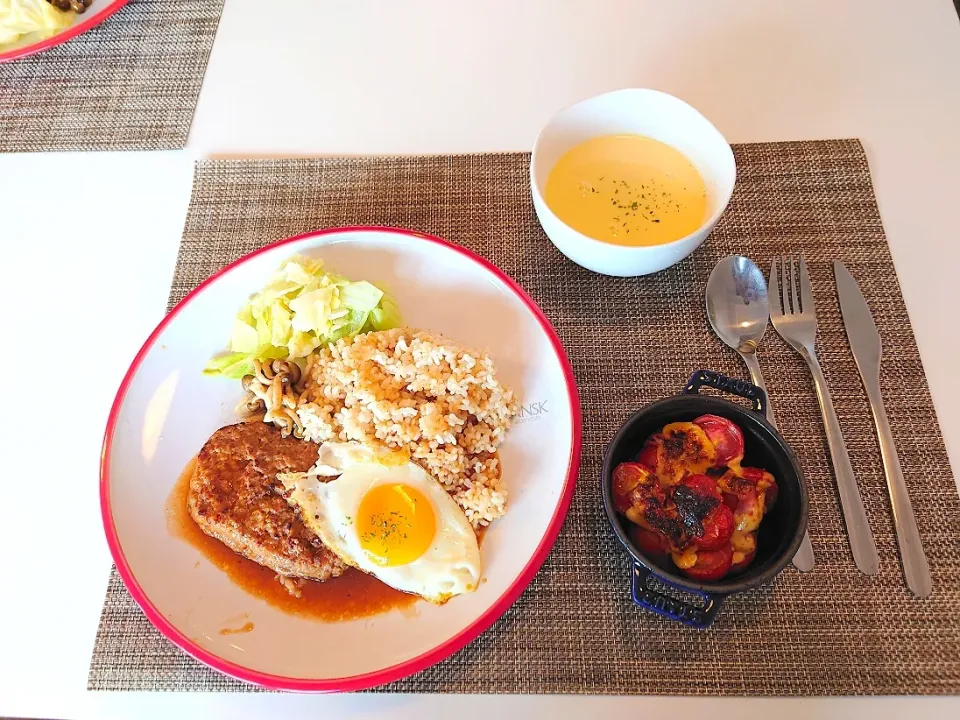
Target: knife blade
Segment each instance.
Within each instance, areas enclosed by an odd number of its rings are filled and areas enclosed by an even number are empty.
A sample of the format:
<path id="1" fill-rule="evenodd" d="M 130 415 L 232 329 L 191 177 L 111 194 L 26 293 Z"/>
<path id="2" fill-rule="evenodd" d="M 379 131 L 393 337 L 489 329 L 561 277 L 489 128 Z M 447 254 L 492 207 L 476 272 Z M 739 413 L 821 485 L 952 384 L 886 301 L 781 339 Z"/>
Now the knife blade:
<path id="1" fill-rule="evenodd" d="M 853 355 L 865 383 L 868 377 L 879 377 L 879 373 L 882 351 L 882 342 L 871 312 L 858 284 L 841 261 L 835 261 L 834 266 L 837 290 L 844 324 Z"/>
<path id="2" fill-rule="evenodd" d="M 879 374 L 882 350 L 882 342 L 871 312 L 858 284 L 841 261 L 834 261 L 836 285 L 845 329 L 869 402 L 876 427 L 896 531 L 904 577 L 910 590 L 919 597 L 928 597 L 932 591 L 932 582 L 928 562 L 923 549 L 920 534 L 902 471 L 892 433 L 882 399 Z"/>

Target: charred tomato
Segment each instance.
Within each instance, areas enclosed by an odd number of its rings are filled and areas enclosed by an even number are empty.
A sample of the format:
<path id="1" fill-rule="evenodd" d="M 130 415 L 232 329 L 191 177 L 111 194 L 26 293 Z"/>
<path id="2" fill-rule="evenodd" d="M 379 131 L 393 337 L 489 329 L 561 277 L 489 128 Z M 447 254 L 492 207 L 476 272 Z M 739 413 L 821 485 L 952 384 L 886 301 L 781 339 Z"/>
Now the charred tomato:
<path id="1" fill-rule="evenodd" d="M 714 550 L 702 550 L 697 553 L 697 559 L 695 564 L 683 570 L 686 575 L 696 580 L 707 582 L 721 579 L 729 572 L 732 566 L 733 547 L 728 543 Z"/>
<path id="2" fill-rule="evenodd" d="M 714 550 L 728 543 L 734 531 L 735 523 L 733 511 L 724 504 L 719 504 L 705 517 L 702 523 L 703 530 L 702 534 L 696 541 L 699 548 L 706 550 Z"/>
<path id="3" fill-rule="evenodd" d="M 626 462 L 615 467 L 612 478 L 612 486 L 614 505 L 619 512 L 624 513 L 631 505 L 629 497 L 631 492 L 637 487 L 643 484 L 650 484 L 652 480 L 650 470 L 638 463 Z"/>
<path id="4" fill-rule="evenodd" d="M 745 532 L 735 531 L 730 540 L 730 545 L 733 550 L 732 560 L 730 572 L 737 572 L 744 569 L 752 562 L 756 555 L 757 547 L 757 543 L 756 532 Z"/>
<path id="5" fill-rule="evenodd" d="M 702 429 L 712 443 L 715 453 L 715 466 L 722 467 L 731 464 L 737 464 L 742 460 L 744 453 L 744 439 L 741 429 L 733 422 L 717 415 L 707 414 L 697 418 L 692 422 Z"/>
<path id="6" fill-rule="evenodd" d="M 669 556 L 671 550 L 669 544 L 663 534 L 656 531 L 649 530 L 638 526 L 633 526 L 630 531 L 631 537 L 638 548 L 645 554 L 655 560 L 662 560 Z"/>
<path id="7" fill-rule="evenodd" d="M 691 422 L 680 422 L 667 424 L 660 434 L 652 439 L 656 449 L 656 463 L 655 472 L 662 483 L 669 486 L 676 485 L 688 474 L 701 474 L 715 465 L 716 454 L 713 445 L 702 428 Z"/>

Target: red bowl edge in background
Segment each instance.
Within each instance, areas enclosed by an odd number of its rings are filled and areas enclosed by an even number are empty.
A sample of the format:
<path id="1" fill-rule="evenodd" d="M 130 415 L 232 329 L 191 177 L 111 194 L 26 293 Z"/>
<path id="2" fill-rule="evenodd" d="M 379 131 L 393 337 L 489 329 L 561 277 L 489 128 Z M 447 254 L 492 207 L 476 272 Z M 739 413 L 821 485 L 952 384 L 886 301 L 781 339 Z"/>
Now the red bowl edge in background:
<path id="1" fill-rule="evenodd" d="M 27 57 L 64 43 L 84 33 L 109 18 L 127 4 L 130 0 L 115 0 L 112 6 L 106 10 L 76 23 L 63 31 L 36 43 L 4 52 L 0 52 L 0 63 L 9 62 Z"/>

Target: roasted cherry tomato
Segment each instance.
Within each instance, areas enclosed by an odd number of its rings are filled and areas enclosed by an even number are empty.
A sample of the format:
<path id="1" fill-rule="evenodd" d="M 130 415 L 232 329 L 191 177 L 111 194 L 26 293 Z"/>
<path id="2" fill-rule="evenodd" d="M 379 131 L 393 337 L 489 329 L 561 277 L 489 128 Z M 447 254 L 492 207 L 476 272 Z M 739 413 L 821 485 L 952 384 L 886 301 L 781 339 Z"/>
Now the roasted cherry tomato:
<path id="1" fill-rule="evenodd" d="M 741 429 L 733 422 L 725 418 L 716 415 L 708 414 L 696 418 L 693 422 L 704 431 L 715 449 L 715 463 L 718 468 L 733 463 L 737 463 L 743 458 L 744 450 L 744 439 Z"/>
<path id="2" fill-rule="evenodd" d="M 625 462 L 617 466 L 614 470 L 612 480 L 612 489 L 614 505 L 619 512 L 624 513 L 632 504 L 629 498 L 631 492 L 640 485 L 652 484 L 653 480 L 649 469 L 637 463 Z"/>
<path id="3" fill-rule="evenodd" d="M 735 529 L 743 531 L 752 531 L 757 529 L 769 505 L 765 494 L 772 489 L 775 495 L 775 483 L 771 474 L 765 471 L 754 468 L 739 468 L 730 468 L 717 482 L 724 497 L 732 505 L 731 495 L 738 501 L 734 507 Z"/>
<path id="4" fill-rule="evenodd" d="M 732 563 L 733 548 L 728 543 L 715 550 L 700 550 L 697 554 L 697 560 L 694 565 L 683 570 L 686 575 L 696 580 L 703 581 L 714 581 L 723 578 L 730 570 Z"/>
<path id="5" fill-rule="evenodd" d="M 698 547 L 702 550 L 714 550 L 728 543 L 734 531 L 735 522 L 733 511 L 724 504 L 719 504 L 711 511 L 702 522 L 703 534 L 696 540 Z"/>
<path id="6" fill-rule="evenodd" d="M 763 497 L 763 513 L 765 514 L 772 508 L 776 501 L 778 494 L 778 488 L 776 482 L 771 473 L 760 469 L 749 467 L 742 467 L 734 472 L 745 481 L 750 482 L 756 489 L 758 497 Z"/>
<path id="7" fill-rule="evenodd" d="M 739 499 L 737 495 L 731 492 L 723 491 L 722 494 L 722 498 L 724 505 L 730 509 L 731 511 L 735 511 L 739 503 Z"/>
<path id="8" fill-rule="evenodd" d="M 764 513 L 766 514 L 775 505 L 778 495 L 778 487 L 775 483 L 766 489 L 764 496 L 765 503 L 764 506 Z"/>
<path id="9" fill-rule="evenodd" d="M 769 485 L 774 483 L 772 475 L 767 471 L 751 467 L 740 467 L 736 474 L 754 484 L 760 490 L 764 490 Z"/>
<path id="10" fill-rule="evenodd" d="M 703 429 L 693 423 L 687 422 L 680 422 L 667 424 L 659 435 L 654 437 L 653 442 L 657 446 L 657 464 L 655 471 L 661 483 L 669 486 L 676 485 L 686 474 L 700 474 L 714 466 L 716 455 L 713 445 Z"/>
<path id="11" fill-rule="evenodd" d="M 754 484 L 760 494 L 762 492 L 764 499 L 764 512 L 766 512 L 775 504 L 778 494 L 778 490 L 776 482 L 771 473 L 760 469 L 749 467 L 740 467 L 738 475 Z"/>
<path id="12" fill-rule="evenodd" d="M 721 501 L 721 496 L 717 486 L 717 481 L 705 475 L 699 474 L 689 475 L 682 480 L 681 484 L 692 489 L 696 493 L 714 498 Z"/>
<path id="13" fill-rule="evenodd" d="M 755 489 L 747 489 L 740 496 L 738 506 L 733 512 L 736 530 L 748 532 L 758 528 L 763 516 L 764 509 L 760 496 Z"/>
<path id="14" fill-rule="evenodd" d="M 657 436 L 653 436 L 646 442 L 638 456 L 637 462 L 655 471 L 658 463 L 658 449 L 659 445 L 654 441 Z"/>
<path id="15" fill-rule="evenodd" d="M 736 562 L 732 562 L 728 574 L 740 572 L 752 563 L 756 554 L 756 549 L 740 556 L 735 551 L 733 556 L 741 558 Z"/>
<path id="16" fill-rule="evenodd" d="M 673 550 L 671 553 L 672 560 L 677 568 L 683 571 L 695 565 L 698 558 L 696 548 L 692 547 L 688 547 L 683 550 Z"/>
<path id="17" fill-rule="evenodd" d="M 630 530 L 631 537 L 638 548 L 646 555 L 654 559 L 664 559 L 670 552 L 669 544 L 666 539 L 662 534 L 655 531 L 648 530 L 638 526 L 633 526 Z"/>
<path id="18" fill-rule="evenodd" d="M 730 545 L 733 551 L 731 568 L 729 572 L 737 572 L 745 568 L 752 562 L 756 555 L 757 545 L 756 532 L 745 533 L 737 531 L 731 536 Z"/>

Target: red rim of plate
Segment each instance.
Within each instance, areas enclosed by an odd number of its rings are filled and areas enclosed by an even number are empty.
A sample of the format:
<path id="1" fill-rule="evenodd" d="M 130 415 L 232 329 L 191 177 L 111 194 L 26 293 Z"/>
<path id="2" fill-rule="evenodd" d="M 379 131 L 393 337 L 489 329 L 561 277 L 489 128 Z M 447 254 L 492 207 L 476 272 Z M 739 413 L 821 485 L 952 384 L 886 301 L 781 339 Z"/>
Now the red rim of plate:
<path id="1" fill-rule="evenodd" d="M 117 569 L 129 592 L 154 626 L 169 640 L 182 650 L 213 669 L 246 682 L 272 689 L 312 692 L 358 691 L 401 679 L 430 667 L 458 651 L 490 627 L 521 595 L 545 561 L 565 520 L 574 491 L 579 468 L 581 448 L 581 412 L 575 379 L 568 357 L 552 325 L 537 305 L 515 281 L 490 262 L 463 247 L 431 235 L 397 228 L 373 226 L 351 226 L 309 232 L 268 245 L 242 257 L 211 276 L 192 291 L 168 313 L 144 343 L 122 381 L 109 415 L 101 456 L 100 481 L 101 511 L 107 541 Z M 503 594 L 475 621 L 463 630 L 434 648 L 409 660 L 374 672 L 339 678 L 316 680 L 286 677 L 259 672 L 225 660 L 201 647 L 179 631 L 151 602 L 137 582 L 123 554 L 113 520 L 109 488 L 110 484 L 109 461 L 120 410 L 130 385 L 144 359 L 164 330 L 182 310 L 211 284 L 234 268 L 267 251 L 308 238 L 363 231 L 384 232 L 416 238 L 449 248 L 468 258 L 497 277 L 519 298 L 535 317 L 550 341 L 563 369 L 571 411 L 572 431 L 571 451 L 563 493 L 541 542 L 523 570 Z"/>
<path id="2" fill-rule="evenodd" d="M 127 4 L 129 0 L 116 0 L 113 5 L 102 12 L 91 16 L 50 37 L 32 44 L 4 52 L 0 52 L 0 63 L 20 59 L 43 51 L 68 41 L 91 29 L 114 14 Z"/>

